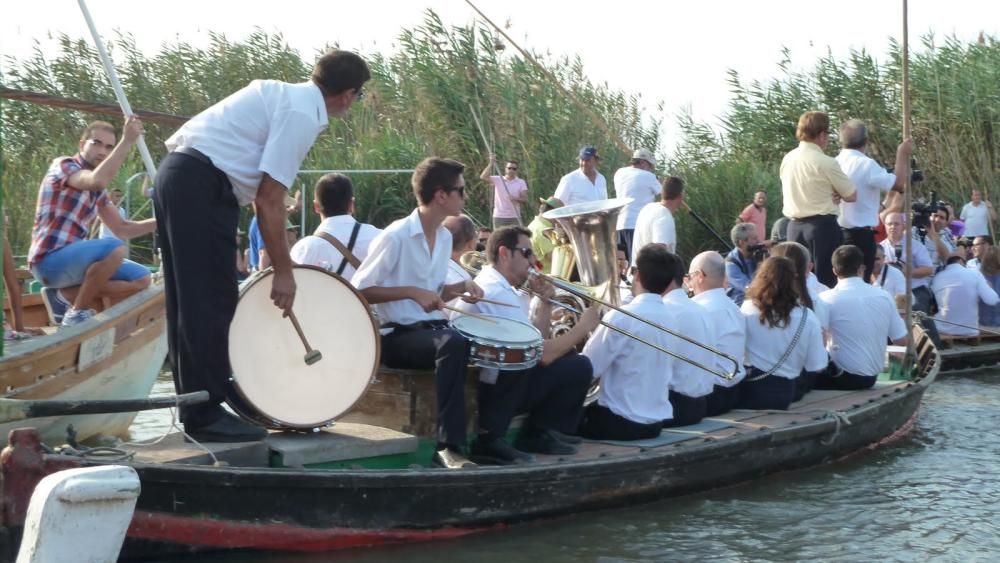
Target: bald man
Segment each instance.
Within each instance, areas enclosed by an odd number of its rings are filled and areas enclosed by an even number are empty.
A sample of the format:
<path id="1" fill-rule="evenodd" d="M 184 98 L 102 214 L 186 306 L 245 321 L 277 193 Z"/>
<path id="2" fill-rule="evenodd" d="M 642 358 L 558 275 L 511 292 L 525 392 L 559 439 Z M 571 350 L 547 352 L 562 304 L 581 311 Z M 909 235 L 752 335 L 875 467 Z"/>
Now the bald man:
<path id="1" fill-rule="evenodd" d="M 717 416 L 734 408 L 739 398 L 739 384 L 745 375 L 742 363 L 745 352 L 745 320 L 738 307 L 725 293 L 726 277 L 725 261 L 721 255 L 714 251 L 706 251 L 698 255 L 692 260 L 687 277 L 687 285 L 694 292 L 693 302 L 704 308 L 711 321 L 714 333 L 710 335 L 709 343 L 713 343 L 718 349 L 737 359 L 737 370 L 734 378 L 730 380 L 717 378 L 713 391 L 708 397 L 707 402 L 706 416 Z M 715 369 L 729 373 L 733 368 L 733 364 L 721 356 L 715 355 Z"/>

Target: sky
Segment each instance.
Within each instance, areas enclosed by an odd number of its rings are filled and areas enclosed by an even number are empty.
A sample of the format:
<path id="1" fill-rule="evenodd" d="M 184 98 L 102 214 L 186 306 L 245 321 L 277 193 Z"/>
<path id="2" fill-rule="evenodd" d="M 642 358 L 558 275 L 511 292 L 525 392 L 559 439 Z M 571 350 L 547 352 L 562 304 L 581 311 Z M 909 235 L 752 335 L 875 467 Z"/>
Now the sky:
<path id="1" fill-rule="evenodd" d="M 891 36 L 901 40 L 902 0 L 842 0 L 833 3 L 804 0 L 670 0 L 619 3 L 588 0 L 472 0 L 493 22 L 510 25 L 506 32 L 523 47 L 552 55 L 580 55 L 589 78 L 641 96 L 647 115 L 664 119 L 662 148 L 669 150 L 677 141 L 676 117 L 687 107 L 697 119 L 715 123 L 729 101 L 727 70 L 734 69 L 746 80 L 777 76 L 782 47 L 791 49 L 793 68 L 810 68 L 815 60 L 829 51 L 841 58 L 852 49 L 864 49 L 884 61 Z M 208 31 L 223 33 L 232 39 L 242 39 L 257 27 L 279 33 L 308 60 L 326 43 L 363 52 L 391 52 L 401 29 L 421 24 L 425 9 L 434 9 L 446 24 L 469 25 L 477 15 L 463 0 L 328 2 L 300 0 L 265 1 L 253 0 L 172 0 L 163 3 L 140 0 L 90 0 L 87 4 L 100 34 L 113 38 L 115 30 L 132 33 L 142 50 L 154 54 L 164 42 L 183 40 L 196 45 L 206 45 Z M 36 0 L 32 2 L 6 2 L 0 21 L 0 54 L 26 57 L 37 41 L 45 53 L 54 50 L 54 37 L 61 32 L 73 37 L 90 37 L 76 0 Z M 980 32 L 1000 36 L 1000 2 L 981 0 L 910 0 L 909 5 L 910 49 L 922 49 L 920 37 L 932 30 L 938 39 L 953 34 L 964 40 L 974 40 Z M 663 114 L 656 110 L 662 100 Z"/>

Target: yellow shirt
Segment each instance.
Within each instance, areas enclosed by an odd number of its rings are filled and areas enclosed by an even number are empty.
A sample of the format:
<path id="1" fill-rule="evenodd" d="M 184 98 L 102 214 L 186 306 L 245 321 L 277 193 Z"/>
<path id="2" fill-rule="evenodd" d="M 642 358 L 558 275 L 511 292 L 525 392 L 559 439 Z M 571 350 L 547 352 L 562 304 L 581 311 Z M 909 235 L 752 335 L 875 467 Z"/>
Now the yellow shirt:
<path id="1" fill-rule="evenodd" d="M 783 214 L 788 218 L 799 219 L 816 215 L 838 215 L 839 207 L 832 199 L 834 191 L 847 198 L 857 191 L 852 182 L 841 169 L 837 161 L 823 152 L 817 144 L 801 140 L 798 147 L 785 155 L 781 164 L 779 173 L 782 185 L 783 199 Z"/>
<path id="2" fill-rule="evenodd" d="M 531 240 L 533 251 L 538 260 L 542 262 L 543 266 L 543 272 L 550 272 L 552 253 L 555 245 L 542 233 L 546 230 L 553 228 L 552 223 L 539 215 L 535 217 L 527 227 L 532 233 Z"/>

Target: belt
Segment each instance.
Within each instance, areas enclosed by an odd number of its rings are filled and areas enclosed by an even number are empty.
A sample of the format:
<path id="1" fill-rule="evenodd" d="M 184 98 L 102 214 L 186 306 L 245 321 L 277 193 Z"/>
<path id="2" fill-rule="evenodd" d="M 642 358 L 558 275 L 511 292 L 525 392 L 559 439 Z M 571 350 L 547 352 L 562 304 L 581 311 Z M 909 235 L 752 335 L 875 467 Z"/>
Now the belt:
<path id="1" fill-rule="evenodd" d="M 816 215 L 799 218 L 789 218 L 793 221 L 806 222 L 823 219 L 830 218 L 834 218 L 834 219 L 838 216 L 834 214 L 822 214 L 820 215 Z"/>
<path id="2" fill-rule="evenodd" d="M 214 165 L 210 158 L 193 147 L 182 146 L 174 149 L 172 152 L 183 154 L 194 158 L 207 165 L 214 167 Z"/>
<path id="3" fill-rule="evenodd" d="M 842 230 L 851 231 L 867 231 L 874 232 L 874 227 L 868 226 L 864 226 L 862 227 L 842 227 L 841 226 Z"/>

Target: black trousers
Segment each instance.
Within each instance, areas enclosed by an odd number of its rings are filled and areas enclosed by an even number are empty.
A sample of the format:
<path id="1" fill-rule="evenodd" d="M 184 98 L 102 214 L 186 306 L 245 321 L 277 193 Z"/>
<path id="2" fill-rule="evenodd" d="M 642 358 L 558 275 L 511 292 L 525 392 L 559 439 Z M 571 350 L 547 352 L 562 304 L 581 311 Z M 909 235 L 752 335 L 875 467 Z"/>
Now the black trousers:
<path id="1" fill-rule="evenodd" d="M 594 402 L 584 410 L 579 432 L 581 436 L 591 439 L 602 440 L 637 440 L 654 438 L 660 435 L 663 425 L 661 421 L 647 424 L 636 422 L 616 414 L 609 409 Z"/>
<path id="2" fill-rule="evenodd" d="M 754 368 L 749 368 L 746 378 L 740 384 L 740 399 L 737 408 L 746 409 L 771 410 L 786 410 L 793 401 L 795 395 L 798 378 L 789 379 L 775 375 L 771 375 L 759 380 L 751 381 L 751 378 L 760 375 L 761 371 Z"/>
<path id="3" fill-rule="evenodd" d="M 382 336 L 381 360 L 387 367 L 403 369 L 435 369 L 435 378 L 438 416 L 437 431 L 438 447 L 446 447 L 462 452 L 466 443 L 466 421 L 464 388 L 469 347 L 468 341 L 457 331 L 443 327 L 439 328 L 398 327 L 390 334 Z"/>
<path id="4" fill-rule="evenodd" d="M 494 385 L 480 382 L 478 390 L 479 398 L 479 425 L 483 440 L 488 441 L 505 436 L 514 415 L 526 411 L 529 415 L 528 428 L 554 430 L 567 434 L 575 434 L 583 411 L 583 402 L 592 381 L 593 371 L 589 358 L 572 351 L 546 366 L 538 365 L 529 370 L 501 371 Z"/>
<path id="5" fill-rule="evenodd" d="M 877 380 L 877 374 L 872 376 L 866 376 L 855 374 L 841 370 L 835 363 L 831 361 L 826 369 L 816 375 L 814 386 L 815 389 L 827 390 L 858 390 L 871 388 Z"/>
<path id="6" fill-rule="evenodd" d="M 874 229 L 867 227 L 860 228 L 842 229 L 842 237 L 844 245 L 853 245 L 858 247 L 862 252 L 864 256 L 864 266 L 865 266 L 863 279 L 867 282 L 874 267 L 876 249 L 875 234 Z"/>
<path id="7" fill-rule="evenodd" d="M 176 392 L 183 393 L 205 390 L 211 395 L 208 403 L 181 408 L 180 418 L 188 426 L 199 427 L 215 421 L 223 412 L 220 406 L 228 389 L 231 374 L 228 334 L 238 299 L 235 235 L 239 216 L 239 207 L 227 176 L 211 165 L 188 155 L 171 153 L 162 160 L 155 180 L 154 203 L 157 220 L 157 233 L 161 245 L 169 344 L 168 360 L 172 368 Z"/>
<path id="8" fill-rule="evenodd" d="M 814 383 L 816 376 L 815 372 L 802 371 L 799 376 L 795 379 L 796 385 L 793 402 L 796 402 L 802 399 L 804 395 L 814 388 Z"/>
<path id="9" fill-rule="evenodd" d="M 692 425 L 698 423 L 706 416 L 707 408 L 707 395 L 695 398 L 670 390 L 669 393 L 669 398 L 673 411 L 673 418 L 667 421 L 663 421 L 663 428 Z"/>
<path id="10" fill-rule="evenodd" d="M 830 287 L 835 286 L 837 281 L 832 269 L 832 255 L 834 250 L 842 244 L 842 234 L 836 215 L 818 215 L 801 219 L 792 219 L 789 223 L 787 235 L 789 240 L 801 243 L 809 249 L 815 266 L 815 274 L 821 283 Z"/>
<path id="11" fill-rule="evenodd" d="M 615 231 L 617 234 L 618 244 L 626 246 L 626 259 L 631 265 L 632 261 L 633 243 L 635 229 L 623 229 Z"/>
<path id="12" fill-rule="evenodd" d="M 706 411 L 705 416 L 717 416 L 725 413 L 735 408 L 739 400 L 740 384 L 729 387 L 715 385 L 712 393 L 707 396 Z"/>
<path id="13" fill-rule="evenodd" d="M 934 343 L 939 349 L 942 345 L 935 321 L 931 318 L 932 312 L 932 305 L 934 301 L 934 294 L 928 286 L 913 288 L 912 293 L 914 299 L 913 310 L 926 313 L 928 317 L 921 321 L 921 325 Z"/>

